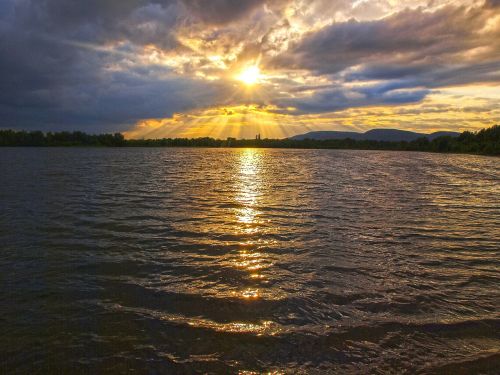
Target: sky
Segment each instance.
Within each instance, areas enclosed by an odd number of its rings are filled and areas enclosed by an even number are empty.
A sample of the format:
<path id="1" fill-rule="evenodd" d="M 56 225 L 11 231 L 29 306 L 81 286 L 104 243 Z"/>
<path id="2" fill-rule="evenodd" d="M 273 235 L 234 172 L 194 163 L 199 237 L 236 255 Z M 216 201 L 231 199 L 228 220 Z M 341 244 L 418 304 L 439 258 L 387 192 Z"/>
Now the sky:
<path id="1" fill-rule="evenodd" d="M 281 138 L 316 130 L 364 131 L 375 128 L 394 128 L 425 132 L 441 130 L 476 130 L 500 123 L 500 0 L 121 0 L 0 0 L 0 128 L 51 131 L 122 132 L 129 138 L 183 137 L 252 138 L 259 132 L 262 138 Z"/>

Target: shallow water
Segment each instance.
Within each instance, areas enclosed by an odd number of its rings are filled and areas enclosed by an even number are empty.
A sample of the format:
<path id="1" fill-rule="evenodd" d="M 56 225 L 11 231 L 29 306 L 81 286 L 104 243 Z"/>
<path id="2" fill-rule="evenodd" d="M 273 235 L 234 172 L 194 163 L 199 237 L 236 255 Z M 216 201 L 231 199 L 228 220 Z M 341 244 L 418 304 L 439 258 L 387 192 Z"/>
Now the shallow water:
<path id="1" fill-rule="evenodd" d="M 494 374 L 500 367 L 500 164 L 498 158 L 417 153 L 319 150 L 192 149 L 52 149 L 0 148 L 0 265 L 1 373 L 128 373 L 132 374 L 195 373 L 289 373 L 396 374 L 407 373 Z"/>

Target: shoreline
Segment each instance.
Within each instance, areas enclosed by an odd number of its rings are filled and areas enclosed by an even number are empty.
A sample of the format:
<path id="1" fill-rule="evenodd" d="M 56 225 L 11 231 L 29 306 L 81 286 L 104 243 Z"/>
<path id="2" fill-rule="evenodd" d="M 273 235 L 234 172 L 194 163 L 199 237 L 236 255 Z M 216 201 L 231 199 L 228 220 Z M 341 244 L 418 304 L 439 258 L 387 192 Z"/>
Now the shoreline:
<path id="1" fill-rule="evenodd" d="M 7 148 L 52 149 L 103 149 L 229 149 L 252 149 L 275 150 L 323 150 L 346 151 L 369 151 L 378 152 L 382 151 L 389 152 L 398 152 L 421 153 L 447 155 L 468 155 L 475 156 L 500 157 L 500 154 L 477 153 L 469 152 L 436 151 L 424 150 L 387 149 L 349 148 L 308 147 L 275 147 L 243 146 L 163 146 L 153 145 L 149 146 L 145 145 L 130 145 L 116 146 L 94 145 L 58 145 L 36 146 L 19 145 L 17 146 L 7 145 L 9 146 L 0 145 L 0 149 Z"/>
<path id="2" fill-rule="evenodd" d="M 40 131 L 30 131 L 0 130 L 0 147 L 93 147 L 160 147 L 177 148 L 181 147 L 192 148 L 257 148 L 280 149 L 324 149 L 347 150 L 401 151 L 485 155 L 500 156 L 500 125 L 496 125 L 474 133 L 466 131 L 456 136 L 445 135 L 437 137 L 431 140 L 424 136 L 410 141 L 388 140 L 355 140 L 351 138 L 333 139 L 272 139 L 267 138 L 245 139 L 228 138 L 224 140 L 206 137 L 194 138 L 130 139 L 126 139 L 122 133 L 106 134 L 88 134 L 78 131 L 74 132 L 44 133 Z"/>

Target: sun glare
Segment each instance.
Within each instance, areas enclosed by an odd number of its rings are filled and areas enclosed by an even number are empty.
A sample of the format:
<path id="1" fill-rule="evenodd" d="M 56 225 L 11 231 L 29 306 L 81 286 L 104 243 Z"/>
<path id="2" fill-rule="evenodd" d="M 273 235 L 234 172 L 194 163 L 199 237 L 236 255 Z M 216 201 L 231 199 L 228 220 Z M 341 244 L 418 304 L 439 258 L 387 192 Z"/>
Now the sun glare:
<path id="1" fill-rule="evenodd" d="M 258 82 L 261 76 L 261 72 L 258 66 L 254 65 L 247 67 L 241 71 L 237 78 L 241 81 L 247 85 L 252 85 Z"/>

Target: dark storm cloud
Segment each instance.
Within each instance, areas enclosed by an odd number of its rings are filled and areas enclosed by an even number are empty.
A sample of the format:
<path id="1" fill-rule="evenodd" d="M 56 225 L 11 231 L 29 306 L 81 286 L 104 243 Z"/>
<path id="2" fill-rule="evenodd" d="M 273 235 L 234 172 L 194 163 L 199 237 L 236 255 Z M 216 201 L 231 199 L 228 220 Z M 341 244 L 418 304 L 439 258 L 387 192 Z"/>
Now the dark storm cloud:
<path id="1" fill-rule="evenodd" d="M 310 69 L 322 73 L 337 73 L 349 67 L 361 64 L 384 61 L 395 61 L 401 63 L 430 60 L 437 63 L 443 55 L 462 51 L 480 45 L 487 45 L 492 40 L 481 40 L 477 33 L 484 25 L 485 19 L 483 9 L 472 9 L 449 7 L 433 13 L 426 12 L 422 9 L 413 10 L 409 9 L 378 21 L 361 22 L 354 20 L 342 23 L 335 23 L 317 32 L 312 33 L 292 47 L 288 53 L 276 59 L 274 63 Z"/>
<path id="2" fill-rule="evenodd" d="M 131 70 L 118 73 L 109 68 L 137 55 L 137 46 L 154 44 L 164 49 L 179 48 L 179 44 L 172 35 L 171 31 L 184 16 L 177 1 L 107 0 L 74 1 L 62 0 L 18 1 L 11 0 L 0 3 L 0 127 L 16 127 L 50 129 L 70 128 L 74 126 L 99 131 L 110 129 L 125 129 L 139 119 L 153 117 L 167 117 L 178 111 L 187 110 L 200 105 L 210 105 L 225 89 L 224 85 L 209 84 L 188 78 L 175 77 L 167 68 L 145 67 L 142 72 Z M 107 51 L 101 47 L 118 42 L 126 43 L 121 47 Z"/>
<path id="3" fill-rule="evenodd" d="M 138 44 L 154 43 L 168 48 L 176 45 L 175 39 L 171 34 L 172 28 L 183 18 L 177 1 L 173 0 L 90 0 L 85 2 L 74 0 L 46 0 L 17 2 L 14 21 L 17 32 L 24 30 L 50 35 L 56 38 L 68 38 L 97 43 L 102 43 L 125 39 Z"/>
<path id="4" fill-rule="evenodd" d="M 353 20 L 343 23 L 336 23 L 306 37 L 291 48 L 288 52 L 277 58 L 272 63 L 283 66 L 309 69 L 321 74 L 336 74 L 352 66 L 362 65 L 373 72 L 373 64 L 380 66 L 386 73 L 398 75 L 406 70 L 411 74 L 411 69 L 424 69 L 428 71 L 430 67 L 457 62 L 455 54 L 479 47 L 488 47 L 492 50 L 489 57 L 498 56 L 498 49 L 500 37 L 498 29 L 491 33 L 479 34 L 492 12 L 488 6 L 480 8 L 448 7 L 433 13 L 427 12 L 422 9 L 409 9 L 378 21 L 360 22 Z M 386 63 L 390 63 L 395 70 L 390 70 Z"/>
<path id="5" fill-rule="evenodd" d="M 252 11 L 266 3 L 266 0 L 212 0 L 208 1 L 204 0 L 182 0 L 189 10 L 191 14 L 207 23 L 214 24 L 222 24 L 235 21 L 244 16 L 248 16 Z"/>
<path id="6" fill-rule="evenodd" d="M 500 7 L 500 0 L 486 0 L 485 2 L 485 6 L 488 7 L 494 8 L 496 7 Z"/>
<path id="7" fill-rule="evenodd" d="M 122 126 L 129 126 L 138 121 L 145 118 L 160 118 L 172 116 L 175 112 L 188 110 L 201 105 L 211 105 L 224 90 L 220 85 L 208 84 L 188 79 L 166 78 L 159 80 L 152 77 L 151 67 L 146 74 L 139 69 L 135 72 L 118 72 L 109 74 L 104 77 L 95 77 L 87 82 L 82 80 L 71 85 L 61 85 L 45 90 L 32 90 L 27 93 L 19 92 L 17 96 L 23 100 L 3 108 L 5 113 L 12 116 L 16 122 L 8 125 L 32 125 L 37 128 L 65 129 L 73 127 L 78 128 L 84 127 L 90 131 L 96 131 L 121 129 Z"/>
<path id="8" fill-rule="evenodd" d="M 278 100 L 279 106 L 284 108 L 291 107 L 295 108 L 294 114 L 320 113 L 343 110 L 349 108 L 371 106 L 386 105 L 405 104 L 419 102 L 427 96 L 430 91 L 426 89 L 411 89 L 405 88 L 414 86 L 410 83 L 399 82 L 398 84 L 386 84 L 354 89 L 338 88 L 317 91 L 314 95 L 308 97 L 298 98 L 289 98 Z"/>

